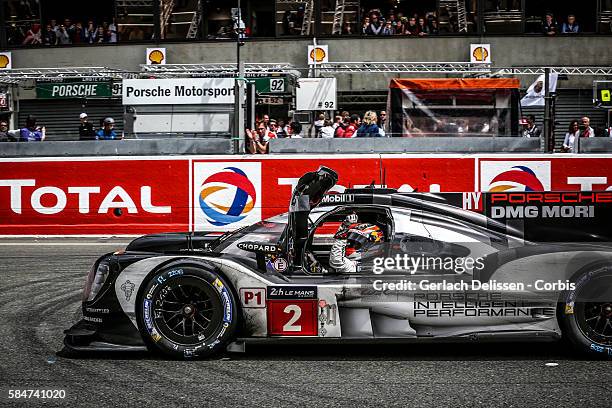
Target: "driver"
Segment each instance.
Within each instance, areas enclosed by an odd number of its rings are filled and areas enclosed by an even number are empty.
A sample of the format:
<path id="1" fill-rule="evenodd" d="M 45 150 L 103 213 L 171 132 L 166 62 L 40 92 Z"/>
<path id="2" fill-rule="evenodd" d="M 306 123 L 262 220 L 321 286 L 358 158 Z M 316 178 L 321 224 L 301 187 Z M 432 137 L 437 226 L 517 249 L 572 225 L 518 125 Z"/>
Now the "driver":
<path id="1" fill-rule="evenodd" d="M 353 273 L 359 271 L 359 261 L 364 253 L 373 246 L 383 241 L 384 235 L 381 229 L 376 225 L 365 223 L 357 223 L 358 219 L 357 215 L 353 213 L 347 216 L 338 229 L 334 237 L 334 242 L 330 251 L 329 265 L 338 273 Z"/>

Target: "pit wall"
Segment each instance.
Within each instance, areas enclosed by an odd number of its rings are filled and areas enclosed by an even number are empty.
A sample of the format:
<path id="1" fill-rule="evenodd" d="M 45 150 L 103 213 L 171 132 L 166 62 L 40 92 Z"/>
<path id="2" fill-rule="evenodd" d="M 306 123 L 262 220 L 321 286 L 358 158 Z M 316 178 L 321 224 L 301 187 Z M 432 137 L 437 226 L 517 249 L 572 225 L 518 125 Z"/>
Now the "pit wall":
<path id="1" fill-rule="evenodd" d="M 597 191 L 612 190 L 612 154 L 596 154 L 587 156 L 527 154 L 497 155 L 493 154 L 475 155 L 441 154 L 434 155 L 400 154 L 356 155 L 224 156 L 189 156 L 12 158 L 0 159 L 0 235 L 132 235 L 156 232 L 191 231 L 228 231 L 286 212 L 292 189 L 300 176 L 323 165 L 338 171 L 339 180 L 333 191 L 341 193 L 347 188 L 375 184 L 410 192 L 533 191 Z"/>

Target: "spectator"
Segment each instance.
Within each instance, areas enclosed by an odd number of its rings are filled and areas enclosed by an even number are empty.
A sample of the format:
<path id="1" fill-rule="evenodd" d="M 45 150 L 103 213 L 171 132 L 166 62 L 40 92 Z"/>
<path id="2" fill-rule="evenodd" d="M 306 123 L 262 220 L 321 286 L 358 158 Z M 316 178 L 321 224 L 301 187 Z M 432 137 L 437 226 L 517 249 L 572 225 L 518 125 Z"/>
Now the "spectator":
<path id="1" fill-rule="evenodd" d="M 28 31 L 24 40 L 23 41 L 22 45 L 39 45 L 43 42 L 40 28 L 40 24 L 32 24 L 31 28 Z"/>
<path id="2" fill-rule="evenodd" d="M 16 140 L 14 136 L 9 132 L 8 128 L 8 124 L 7 120 L 2 119 L 4 120 L 0 120 L 0 142 L 5 142 L 14 141 Z"/>
<path id="3" fill-rule="evenodd" d="M 276 120 L 274 119 L 270 119 L 269 125 L 269 129 L 268 133 L 271 134 L 270 138 L 277 138 L 278 136 L 278 125 Z"/>
<path id="4" fill-rule="evenodd" d="M 326 119 L 325 114 L 321 114 L 317 117 L 319 118 L 314 122 L 315 133 L 315 137 L 320 137 L 320 132 L 323 126 L 324 126 L 325 120 Z"/>
<path id="5" fill-rule="evenodd" d="M 535 124 L 535 116 L 533 115 L 529 115 L 526 119 L 526 124 L 523 133 L 523 137 L 531 138 L 532 137 L 536 138 L 540 137 L 541 133 L 541 131 Z"/>
<path id="6" fill-rule="evenodd" d="M 62 25 L 60 25 L 58 30 L 56 34 L 57 36 L 57 43 L 60 45 L 66 45 L 71 44 L 71 41 L 68 33 L 65 27 L 62 23 Z"/>
<path id="7" fill-rule="evenodd" d="M 64 22 L 64 26 L 70 40 L 70 44 L 75 42 L 76 28 L 69 18 L 65 18 Z"/>
<path id="8" fill-rule="evenodd" d="M 96 132 L 96 140 L 114 140 L 119 138 L 114 130 L 114 126 L 115 122 L 113 118 L 108 117 L 103 120 L 103 128 Z"/>
<path id="9" fill-rule="evenodd" d="M 370 29 L 372 35 L 380 35 L 382 30 L 383 30 L 383 24 L 380 20 L 378 14 L 372 14 L 371 18 Z"/>
<path id="10" fill-rule="evenodd" d="M 381 110 L 379 114 L 379 127 L 383 129 L 386 129 L 387 127 L 387 113 L 385 110 Z"/>
<path id="11" fill-rule="evenodd" d="M 395 32 L 391 21 L 387 21 L 381 33 L 381 35 L 386 36 L 390 36 L 395 34 Z"/>
<path id="12" fill-rule="evenodd" d="M 94 43 L 103 43 L 107 42 L 107 34 L 102 26 L 98 26 L 94 36 Z"/>
<path id="13" fill-rule="evenodd" d="M 439 32 L 438 20 L 434 18 L 431 19 L 430 19 L 426 28 L 427 30 L 427 34 L 432 35 L 437 35 L 440 33 Z"/>
<path id="14" fill-rule="evenodd" d="M 564 152 L 568 152 L 577 153 L 578 144 L 576 142 L 580 135 L 579 125 L 577 120 L 572 120 L 569 125 L 568 131 L 565 135 L 562 150 Z"/>
<path id="15" fill-rule="evenodd" d="M 343 119 L 344 118 L 349 118 L 350 116 L 349 112 L 347 111 L 342 111 L 341 115 Z"/>
<path id="16" fill-rule="evenodd" d="M 404 126 L 403 130 L 402 137 L 418 137 L 423 136 L 423 131 L 418 128 L 414 126 L 414 124 L 413 120 L 409 117 L 407 117 L 404 121 Z"/>
<path id="17" fill-rule="evenodd" d="M 285 122 L 282 120 L 281 119 L 278 123 L 277 129 L 276 132 L 277 138 L 283 138 L 287 137 L 287 131 L 285 126 Z"/>
<path id="18" fill-rule="evenodd" d="M 108 26 L 108 42 L 111 43 L 116 43 L 118 42 L 117 31 L 117 27 L 115 23 L 115 19 L 113 18 L 111 22 Z"/>
<path id="19" fill-rule="evenodd" d="M 335 129 L 334 128 L 331 121 L 329 120 L 325 120 L 324 125 L 321 129 L 320 136 L 321 134 L 321 138 L 333 138 Z"/>
<path id="20" fill-rule="evenodd" d="M 265 114 L 263 116 L 262 122 L 267 131 L 271 130 L 270 129 L 269 126 L 270 120 L 269 115 Z"/>
<path id="21" fill-rule="evenodd" d="M 342 137 L 345 138 L 350 138 L 355 137 L 355 134 L 360 124 L 360 119 L 359 115 L 355 114 L 354 114 L 350 116 L 349 122 L 344 130 Z"/>
<path id="22" fill-rule="evenodd" d="M 580 128 L 580 137 L 594 137 L 595 135 L 594 130 L 590 125 L 590 118 L 585 116 L 581 118 L 581 122 L 582 126 Z"/>
<path id="23" fill-rule="evenodd" d="M 550 36 L 552 36 L 556 35 L 558 30 L 556 22 L 554 21 L 554 17 L 552 13 L 546 13 L 544 22 L 543 22 L 542 26 L 542 30 L 543 34 Z"/>
<path id="24" fill-rule="evenodd" d="M 416 21 L 416 17 L 411 17 L 408 21 L 404 28 L 404 34 L 412 36 L 417 36 L 420 34 L 419 27 Z"/>
<path id="25" fill-rule="evenodd" d="M 246 143 L 246 152 L 253 154 L 265 154 L 267 151 L 267 144 L 265 144 L 260 136 L 258 131 L 254 131 L 247 128 L 246 131 L 247 140 Z M 260 126 L 261 122 L 257 122 L 256 129 Z"/>
<path id="26" fill-rule="evenodd" d="M 419 17 L 418 22 L 418 35 L 420 36 L 424 36 L 428 34 L 428 30 L 426 25 L 425 23 L 425 19 L 421 17 Z"/>
<path id="27" fill-rule="evenodd" d="M 26 120 L 26 127 L 20 129 L 20 136 L 19 141 L 23 141 L 27 142 L 32 141 L 44 141 L 46 137 L 45 127 L 36 126 L 36 117 L 29 115 Z"/>
<path id="28" fill-rule="evenodd" d="M 290 138 L 302 138 L 301 131 L 302 133 L 302 126 L 299 122 L 293 121 L 292 121 L 289 126 L 290 126 L 291 132 Z"/>
<path id="29" fill-rule="evenodd" d="M 334 137 L 337 138 L 342 138 L 344 137 L 344 133 L 350 122 L 349 118 L 342 118 L 342 120 L 335 129 L 334 132 Z"/>
<path id="30" fill-rule="evenodd" d="M 89 20 L 87 28 L 84 32 L 84 42 L 92 44 L 95 40 L 96 30 L 94 24 L 92 20 Z"/>
<path id="31" fill-rule="evenodd" d="M 88 121 L 88 117 L 86 113 L 81 113 L 79 116 L 80 120 L 79 131 L 79 140 L 96 140 L 96 132 L 94 131 L 93 124 Z"/>
<path id="32" fill-rule="evenodd" d="M 349 22 L 351 21 L 345 20 L 342 27 L 342 34 L 345 35 L 352 35 L 353 33 L 352 24 Z"/>
<path id="33" fill-rule="evenodd" d="M 339 115 L 336 115 L 334 119 L 334 124 L 333 122 L 332 127 L 335 129 L 333 130 L 337 129 L 337 127 L 341 125 L 343 120 L 343 117 Z"/>
<path id="34" fill-rule="evenodd" d="M 575 15 L 571 14 L 567 16 L 567 22 L 563 23 L 561 32 L 565 34 L 573 34 L 578 33 L 580 32 L 580 28 L 579 24 L 576 23 L 576 20 Z"/>
<path id="35" fill-rule="evenodd" d="M 45 45 L 57 45 L 57 37 L 56 33 L 51 24 L 47 24 L 46 29 L 43 33 L 42 36 L 44 46 Z"/>
<path id="36" fill-rule="evenodd" d="M 365 18 L 364 16 L 364 20 L 362 25 L 361 34 L 366 35 L 370 35 L 372 34 L 371 29 L 370 18 L 366 16 Z"/>
<path id="37" fill-rule="evenodd" d="M 80 44 L 85 42 L 85 34 L 81 23 L 77 22 L 75 25 L 75 32 L 73 40 L 74 45 L 75 44 Z"/>
<path id="38" fill-rule="evenodd" d="M 364 114 L 363 123 L 357 130 L 356 137 L 381 137 L 380 131 L 377 122 L 377 116 L 375 112 L 371 111 L 368 111 Z"/>

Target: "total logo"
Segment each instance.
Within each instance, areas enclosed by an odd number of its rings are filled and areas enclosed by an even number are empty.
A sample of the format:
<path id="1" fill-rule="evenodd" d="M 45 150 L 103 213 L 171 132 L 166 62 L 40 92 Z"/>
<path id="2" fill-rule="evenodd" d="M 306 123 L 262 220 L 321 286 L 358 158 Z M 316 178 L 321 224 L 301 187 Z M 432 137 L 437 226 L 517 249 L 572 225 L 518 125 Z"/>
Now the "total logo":
<path id="1" fill-rule="evenodd" d="M 520 192 L 539 191 L 551 191 L 551 166 L 550 161 L 480 161 L 480 183 L 481 191 L 499 192 L 514 191 Z"/>
<path id="2" fill-rule="evenodd" d="M 194 230 L 225 231 L 252 224 L 261 220 L 261 163 L 251 162 L 234 163 L 220 162 L 194 163 L 193 183 L 194 201 L 193 205 L 194 217 Z"/>

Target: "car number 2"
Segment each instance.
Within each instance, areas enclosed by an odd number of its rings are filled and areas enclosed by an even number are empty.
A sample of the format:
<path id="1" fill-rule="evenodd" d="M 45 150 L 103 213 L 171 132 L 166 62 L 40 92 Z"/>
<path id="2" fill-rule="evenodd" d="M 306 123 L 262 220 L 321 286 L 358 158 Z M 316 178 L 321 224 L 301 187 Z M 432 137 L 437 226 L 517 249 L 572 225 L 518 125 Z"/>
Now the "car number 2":
<path id="1" fill-rule="evenodd" d="M 292 314 L 289 320 L 283 327 L 283 331 L 295 331 L 300 332 L 303 326 L 294 324 L 300 319 L 302 314 L 302 310 L 300 306 L 292 304 L 285 307 L 283 312 L 287 314 Z"/>
<path id="2" fill-rule="evenodd" d="M 267 309 L 268 334 L 273 336 L 277 335 L 284 336 L 314 336 L 318 335 L 318 326 L 317 317 L 318 305 L 316 299 L 301 300 L 282 299 L 284 300 L 267 300 Z"/>

